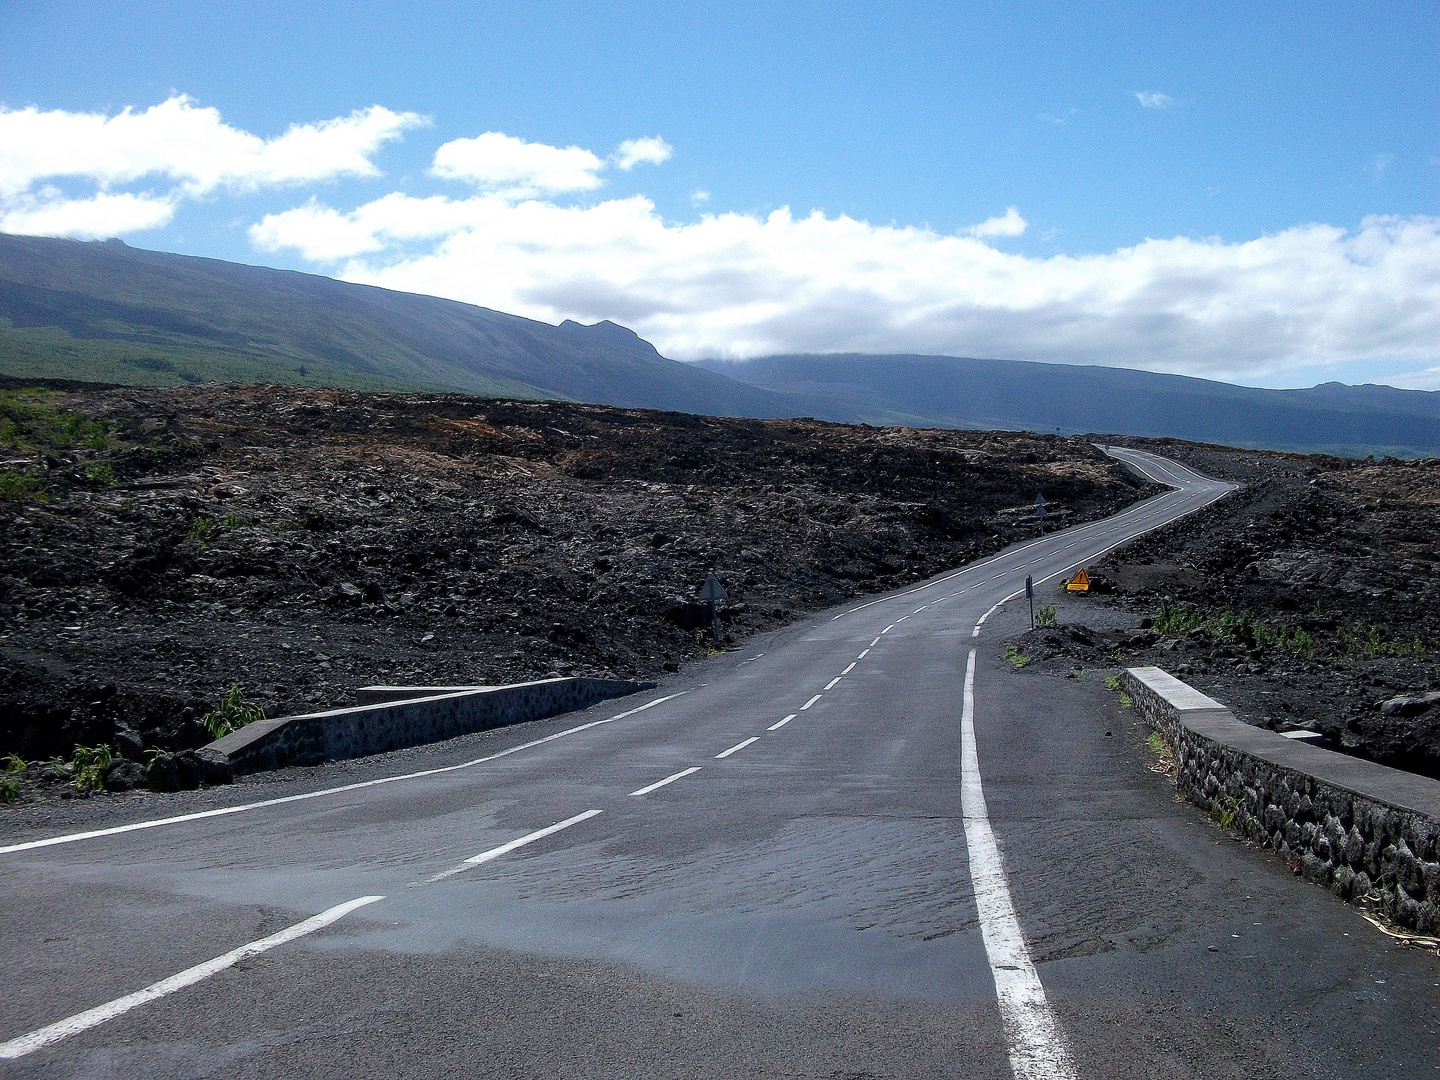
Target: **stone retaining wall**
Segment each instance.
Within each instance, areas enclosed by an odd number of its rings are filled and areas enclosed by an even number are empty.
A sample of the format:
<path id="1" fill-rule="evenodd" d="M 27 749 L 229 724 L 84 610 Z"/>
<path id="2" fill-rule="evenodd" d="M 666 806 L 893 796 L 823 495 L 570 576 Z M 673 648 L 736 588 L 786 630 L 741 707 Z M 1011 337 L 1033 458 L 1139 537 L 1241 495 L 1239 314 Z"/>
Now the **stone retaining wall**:
<path id="1" fill-rule="evenodd" d="M 1225 825 L 1277 853 L 1308 880 L 1324 885 L 1345 900 L 1382 911 L 1398 925 L 1423 933 L 1440 932 L 1440 782 L 1283 738 L 1274 732 L 1241 723 L 1223 706 L 1157 667 L 1127 669 L 1120 682 L 1142 717 L 1161 735 L 1176 757 L 1178 790 Z"/>
<path id="2" fill-rule="evenodd" d="M 584 708 L 601 701 L 655 687 L 653 683 L 587 678 L 560 678 L 528 683 L 463 689 L 452 693 L 436 693 L 437 688 L 416 688 L 416 695 L 404 700 L 260 721 L 248 725 L 210 744 L 207 748 L 224 754 L 236 774 L 356 757 L 438 741 L 462 735 Z"/>

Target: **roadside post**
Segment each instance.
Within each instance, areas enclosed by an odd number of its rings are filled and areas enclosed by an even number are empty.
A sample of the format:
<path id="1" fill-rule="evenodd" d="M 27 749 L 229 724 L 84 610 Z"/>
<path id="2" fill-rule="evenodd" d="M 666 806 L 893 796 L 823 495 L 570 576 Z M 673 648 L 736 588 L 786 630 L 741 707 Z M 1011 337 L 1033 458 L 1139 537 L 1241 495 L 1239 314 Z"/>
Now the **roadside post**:
<path id="1" fill-rule="evenodd" d="M 1031 575 L 1027 575 L 1025 581 L 1025 589 L 1030 611 L 1030 627 L 1033 631 L 1035 627 L 1035 618 L 1033 596 L 1033 585 Z"/>
<path id="2" fill-rule="evenodd" d="M 1043 493 L 1037 492 L 1035 503 L 1035 509 L 1034 514 L 1039 523 L 1040 533 L 1043 535 L 1046 514 L 1045 501 Z"/>
<path id="3" fill-rule="evenodd" d="M 727 594 L 713 572 L 709 573 L 699 596 L 700 600 L 708 604 L 713 637 L 716 645 L 720 644 L 720 631 L 718 616 L 717 602 L 727 600 Z"/>

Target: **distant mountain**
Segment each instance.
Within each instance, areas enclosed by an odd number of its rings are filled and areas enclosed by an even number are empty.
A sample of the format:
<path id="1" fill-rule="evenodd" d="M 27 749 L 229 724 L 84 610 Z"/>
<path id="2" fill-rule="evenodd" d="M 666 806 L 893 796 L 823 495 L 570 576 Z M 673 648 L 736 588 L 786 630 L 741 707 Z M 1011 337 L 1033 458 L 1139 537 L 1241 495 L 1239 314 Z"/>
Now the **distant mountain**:
<path id="1" fill-rule="evenodd" d="M 1065 434 L 1093 432 L 1166 437 L 1247 447 L 1351 455 L 1440 456 L 1440 392 L 1402 390 L 1380 385 L 1347 386 L 1336 382 L 1299 390 L 1256 389 L 1201 379 L 1116 368 L 914 355 L 851 355 L 778 355 L 746 361 L 702 361 L 703 367 L 758 387 L 808 398 L 818 418 L 885 424 L 1060 431 Z"/>
<path id="2" fill-rule="evenodd" d="M 119 241 L 87 242 L 0 234 L 0 374 L 148 384 L 210 380 L 340 385 L 366 389 L 456 389 L 488 396 L 552 398 L 733 416 L 775 416 L 807 411 L 783 396 L 663 356 L 630 330 L 612 323 L 552 325 L 448 300 L 348 283 L 319 276 L 132 248 Z"/>
<path id="3" fill-rule="evenodd" d="M 668 360 L 630 330 L 612 323 L 552 325 L 453 301 L 343 282 L 319 276 L 132 248 L 119 241 L 87 242 L 0 234 L 0 375 L 166 385 L 184 381 L 280 382 L 400 390 L 461 390 L 485 396 L 562 399 L 724 416 L 766 417 L 809 416 L 838 422 L 1164 436 L 1242 446 L 1351 455 L 1440 456 L 1440 393 L 1330 383 L 1307 390 L 1261 390 L 1212 381 L 1124 369 L 932 356 L 802 355 L 691 364 Z"/>

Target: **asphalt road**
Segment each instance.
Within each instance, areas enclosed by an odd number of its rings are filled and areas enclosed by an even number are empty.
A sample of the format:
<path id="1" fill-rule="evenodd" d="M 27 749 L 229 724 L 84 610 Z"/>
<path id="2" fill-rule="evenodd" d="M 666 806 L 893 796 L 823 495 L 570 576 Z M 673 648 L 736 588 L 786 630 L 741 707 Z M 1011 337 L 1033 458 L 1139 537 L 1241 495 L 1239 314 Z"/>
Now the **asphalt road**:
<path id="1" fill-rule="evenodd" d="M 394 754 L 263 777 L 207 792 L 101 800 L 0 816 L 0 1041 L 0 1075 L 72 1077 L 1406 1077 L 1440 1072 L 1440 958 L 1396 946 L 1345 906 L 1293 877 L 1270 856 L 1228 838 L 1182 803 L 1133 742 L 1129 719 L 1093 681 L 1018 677 L 999 656 L 1005 637 L 1028 623 L 1022 585 L 1031 574 L 1043 600 L 1062 575 L 1140 532 L 1202 508 L 1229 489 L 1160 458 L 1115 451 L 1177 489 L 1107 520 L 1049 536 L 895 595 L 825 615 L 715 659 L 656 691 L 588 711 Z"/>

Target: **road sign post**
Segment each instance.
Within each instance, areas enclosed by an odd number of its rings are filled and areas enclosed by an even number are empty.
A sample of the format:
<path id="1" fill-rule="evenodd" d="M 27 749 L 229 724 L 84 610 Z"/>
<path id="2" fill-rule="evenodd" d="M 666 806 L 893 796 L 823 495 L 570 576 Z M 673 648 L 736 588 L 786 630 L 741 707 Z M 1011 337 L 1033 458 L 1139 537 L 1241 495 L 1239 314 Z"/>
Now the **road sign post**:
<path id="1" fill-rule="evenodd" d="M 1035 618 L 1033 596 L 1033 585 L 1031 575 L 1027 575 L 1025 581 L 1025 589 L 1030 611 L 1030 627 L 1033 631 L 1035 627 Z"/>

